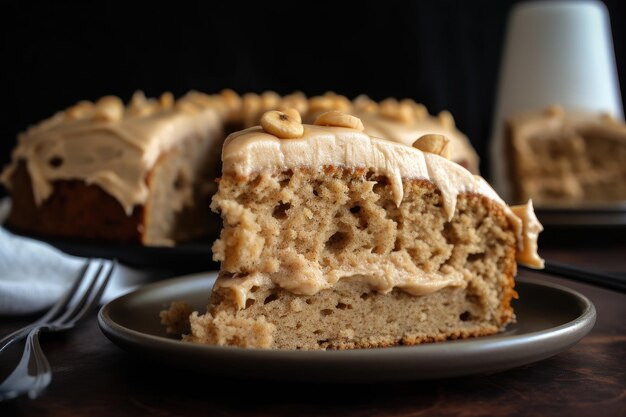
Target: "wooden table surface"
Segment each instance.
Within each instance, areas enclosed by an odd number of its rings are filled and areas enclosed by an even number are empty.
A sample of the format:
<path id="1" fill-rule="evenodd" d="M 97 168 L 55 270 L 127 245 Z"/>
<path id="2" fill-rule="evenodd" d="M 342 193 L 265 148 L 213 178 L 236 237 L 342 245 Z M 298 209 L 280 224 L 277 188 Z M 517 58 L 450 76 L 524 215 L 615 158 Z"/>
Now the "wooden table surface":
<path id="1" fill-rule="evenodd" d="M 109 341 L 100 331 L 94 315 L 69 333 L 42 337 L 42 345 L 52 365 L 54 374 L 52 384 L 43 396 L 35 400 L 22 399 L 0 405 L 1 417 L 28 415 L 89 416 L 174 416 L 178 415 L 239 416 L 428 416 L 433 415 L 460 416 L 626 416 L 626 295 L 603 289 L 540 274 L 547 281 L 565 285 L 582 293 L 592 300 L 597 309 L 598 319 L 592 332 L 575 346 L 553 357 L 537 363 L 495 374 L 431 381 L 356 385 L 261 382 L 244 380 L 214 379 L 210 376 L 163 368 L 157 363 L 144 362 L 128 354 Z M 583 267 L 626 274 L 626 244 L 605 249 L 545 249 L 541 252 L 546 259 L 571 263 Z M 34 317 L 11 318 L 0 318 L 0 336 L 27 323 Z M 2 358 L 0 373 L 4 376 L 17 353 Z"/>

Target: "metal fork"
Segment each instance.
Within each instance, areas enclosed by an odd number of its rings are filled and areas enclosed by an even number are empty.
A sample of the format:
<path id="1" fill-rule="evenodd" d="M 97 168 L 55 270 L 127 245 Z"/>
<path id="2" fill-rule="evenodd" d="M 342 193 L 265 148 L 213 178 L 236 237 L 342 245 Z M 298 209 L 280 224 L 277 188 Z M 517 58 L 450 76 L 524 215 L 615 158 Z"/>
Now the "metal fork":
<path id="1" fill-rule="evenodd" d="M 39 343 L 39 332 L 57 332 L 70 329 L 90 311 L 97 304 L 101 297 L 116 265 L 116 261 L 94 261 L 90 259 L 81 270 L 79 275 L 69 290 L 42 318 L 31 324 L 14 332 L 0 340 L 0 354 L 8 345 L 27 338 L 23 354 L 20 361 L 14 370 L 0 385 L 0 402 L 26 394 L 33 400 L 50 384 L 52 377 L 51 367 Z"/>

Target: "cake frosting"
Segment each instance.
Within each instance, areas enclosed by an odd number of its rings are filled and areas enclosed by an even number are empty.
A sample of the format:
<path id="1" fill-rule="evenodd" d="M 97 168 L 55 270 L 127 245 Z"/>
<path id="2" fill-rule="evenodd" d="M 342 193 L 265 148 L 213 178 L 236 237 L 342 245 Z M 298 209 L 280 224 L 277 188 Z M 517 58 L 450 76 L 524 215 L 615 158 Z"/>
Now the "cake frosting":
<path id="1" fill-rule="evenodd" d="M 438 134 L 446 136 L 451 142 L 452 146 L 451 160 L 467 164 L 466 168 L 477 174 L 478 160 L 478 156 L 471 146 L 466 136 L 454 128 L 454 121 L 450 125 L 449 118 L 443 116 L 440 118 L 426 116 L 414 122 L 407 123 L 403 123 L 386 118 L 374 113 L 367 113 L 355 112 L 355 115 L 361 119 L 364 125 L 366 133 L 373 137 L 383 138 L 401 143 L 409 146 L 413 143 L 415 139 L 426 134 Z M 447 112 L 442 115 L 450 115 Z"/>
<path id="2" fill-rule="evenodd" d="M 177 145 L 182 139 L 192 136 L 200 136 L 220 126 L 219 108 L 209 96 L 193 92 L 175 102 L 171 94 L 163 94 L 159 100 L 145 98 L 142 93 L 137 93 L 126 107 L 118 97 L 106 96 L 94 103 L 82 102 L 38 124 L 20 135 L 18 145 L 14 150 L 12 162 L 3 172 L 2 181 L 10 188 L 10 177 L 19 162 L 24 161 L 31 179 L 35 202 L 38 206 L 53 192 L 53 182 L 57 180 L 82 180 L 89 184 L 96 184 L 117 199 L 128 215 L 132 213 L 134 206 L 145 203 L 148 197 L 147 175 L 163 154 Z"/>
<path id="3" fill-rule="evenodd" d="M 544 260 L 539 257 L 538 252 L 538 238 L 539 234 L 543 229 L 543 227 L 537 218 L 534 211 L 532 200 L 529 200 L 526 204 L 514 206 L 510 206 L 513 213 L 521 219 L 523 232 L 522 237 L 523 241 L 521 247 L 517 253 L 517 259 L 520 263 L 537 268 L 544 268 Z"/>
<path id="4" fill-rule="evenodd" d="M 231 135 L 227 138 L 223 148 L 222 159 L 224 173 L 246 177 L 253 173 L 275 168 L 290 169 L 303 166 L 317 169 L 327 166 L 365 167 L 390 178 L 397 206 L 401 203 L 403 197 L 402 178 L 430 180 L 441 190 L 444 201 L 444 208 L 449 219 L 454 215 L 457 194 L 465 192 L 473 192 L 484 195 L 498 202 L 510 212 L 508 207 L 482 177 L 474 175 L 462 167 L 452 163 L 441 156 L 422 152 L 409 146 L 374 137 L 354 129 L 335 127 L 305 125 L 303 137 L 296 139 L 282 140 L 266 132 L 260 127 L 250 128 Z M 510 218 L 516 225 L 520 223 L 519 219 L 511 214 Z"/>
<path id="5" fill-rule="evenodd" d="M 445 135 L 452 143 L 452 151 L 451 160 L 461 164 L 473 173 L 478 175 L 479 158 L 466 136 L 456 128 L 453 116 L 449 112 L 444 110 L 436 116 L 431 116 L 425 106 L 410 99 L 397 100 L 392 98 L 385 99 L 379 103 L 364 95 L 359 96 L 352 101 L 343 96 L 330 92 L 322 96 L 312 97 L 308 103 L 306 120 L 312 121 L 315 116 L 321 112 L 331 110 L 337 110 L 349 113 L 361 119 L 365 129 L 364 131 L 371 136 L 394 141 L 410 146 L 416 138 L 426 134 L 438 134 Z"/>

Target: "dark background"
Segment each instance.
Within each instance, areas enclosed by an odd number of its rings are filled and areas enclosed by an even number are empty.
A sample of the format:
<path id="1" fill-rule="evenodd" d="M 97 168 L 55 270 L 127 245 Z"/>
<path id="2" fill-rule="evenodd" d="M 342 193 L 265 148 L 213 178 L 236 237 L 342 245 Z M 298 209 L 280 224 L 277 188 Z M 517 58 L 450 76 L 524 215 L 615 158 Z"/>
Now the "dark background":
<path id="1" fill-rule="evenodd" d="M 313 96 L 330 90 L 353 97 L 363 92 L 378 100 L 388 97 L 410 97 L 426 104 L 432 114 L 448 108 L 454 116 L 460 129 L 468 135 L 481 156 L 483 173 L 487 168 L 487 143 L 490 133 L 494 94 L 507 17 L 515 1 L 430 1 L 398 2 L 378 0 L 346 4 L 338 2 L 262 2 L 252 5 L 234 1 L 208 2 L 169 1 L 165 7 L 152 3 L 70 2 L 19 2 L 3 4 L 3 98 L 5 110 L 0 133 L 0 166 L 7 162 L 19 131 L 82 99 L 96 99 L 102 95 L 115 94 L 127 100 L 137 88 L 155 96 L 168 89 L 178 97 L 191 89 L 214 93 L 228 86 L 240 92 L 272 90 L 285 94 L 298 89 Z M 620 0 L 607 0 L 623 98 L 626 82 L 626 9 Z"/>

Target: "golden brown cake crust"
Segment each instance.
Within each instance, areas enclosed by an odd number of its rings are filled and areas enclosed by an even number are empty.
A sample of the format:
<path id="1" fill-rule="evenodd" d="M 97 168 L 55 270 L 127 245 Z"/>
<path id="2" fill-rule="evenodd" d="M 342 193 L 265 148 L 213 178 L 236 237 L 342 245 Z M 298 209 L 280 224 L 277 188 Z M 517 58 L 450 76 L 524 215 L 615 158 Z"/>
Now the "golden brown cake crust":
<path id="1" fill-rule="evenodd" d="M 58 180 L 53 183 L 54 193 L 39 206 L 36 205 L 33 197 L 30 177 L 23 160 L 12 174 L 12 208 L 7 222 L 8 226 L 18 231 L 35 235 L 50 236 L 62 238 L 74 238 L 95 239 L 131 243 L 138 243 L 142 240 L 140 231 L 143 221 L 143 206 L 136 206 L 131 216 L 127 216 L 119 202 L 96 185 L 86 185 L 84 181 L 76 180 Z"/>
<path id="2" fill-rule="evenodd" d="M 12 208 L 6 223 L 16 231 L 44 237 L 81 239 L 160 246 L 165 246 L 208 235 L 215 237 L 219 232 L 219 218 L 209 213 L 210 198 L 216 185 L 213 179 L 216 171 L 214 143 L 202 137 L 189 137 L 179 146 L 161 154 L 144 180 L 151 194 L 145 203 L 136 205 L 128 216 L 119 200 L 94 183 L 89 185 L 83 180 L 56 180 L 52 182 L 53 193 L 38 206 L 34 199 L 30 175 L 25 161 L 20 161 L 11 174 Z"/>

